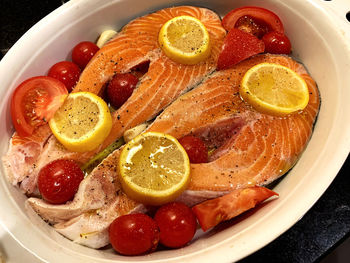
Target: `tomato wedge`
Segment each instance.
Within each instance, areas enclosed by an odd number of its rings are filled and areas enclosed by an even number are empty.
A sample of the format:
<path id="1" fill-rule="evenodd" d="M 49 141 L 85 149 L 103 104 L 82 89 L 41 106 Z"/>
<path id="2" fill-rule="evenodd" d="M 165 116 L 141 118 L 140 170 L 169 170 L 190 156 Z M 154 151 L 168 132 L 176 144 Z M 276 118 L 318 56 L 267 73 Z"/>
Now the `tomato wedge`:
<path id="1" fill-rule="evenodd" d="M 264 42 L 253 35 L 240 30 L 234 28 L 229 31 L 225 38 L 221 53 L 220 52 L 217 65 L 217 69 L 220 70 L 226 69 L 254 55 L 264 52 L 265 48 Z"/>
<path id="2" fill-rule="evenodd" d="M 203 231 L 206 231 L 211 228 L 215 226 L 224 220 L 228 220 L 235 217 L 244 212 L 254 207 L 258 204 L 270 197 L 275 195 L 278 196 L 278 194 L 273 191 L 263 187 L 255 186 L 250 188 L 237 189 L 228 194 L 221 197 L 209 200 L 199 204 L 193 207 L 192 209 L 196 216 Z"/>
<path id="3" fill-rule="evenodd" d="M 274 13 L 264 8 L 252 6 L 247 6 L 231 10 L 223 19 L 222 22 L 223 27 L 228 31 L 234 28 L 238 28 L 249 33 L 251 33 L 260 38 L 268 32 L 273 31 L 284 33 L 284 28 L 282 22 L 278 16 Z"/>
<path id="4" fill-rule="evenodd" d="M 58 80 L 51 77 L 43 76 L 38 76 L 26 80 L 19 85 L 14 92 L 11 101 L 11 115 L 14 126 L 18 134 L 23 137 L 31 135 L 35 128 L 44 124 L 53 116 L 56 111 L 62 104 L 68 93 L 68 92 L 64 84 Z"/>

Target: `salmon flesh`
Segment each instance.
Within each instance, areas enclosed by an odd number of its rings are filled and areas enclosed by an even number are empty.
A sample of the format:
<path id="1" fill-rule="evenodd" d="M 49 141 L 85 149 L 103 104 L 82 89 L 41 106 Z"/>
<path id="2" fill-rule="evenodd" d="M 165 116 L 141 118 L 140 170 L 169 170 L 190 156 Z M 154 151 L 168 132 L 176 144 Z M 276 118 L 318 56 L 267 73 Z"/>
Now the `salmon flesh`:
<path id="1" fill-rule="evenodd" d="M 36 130 L 32 136 L 21 138 L 15 133 L 11 139 L 8 153 L 2 159 L 9 181 L 14 185 L 19 185 L 26 194 L 34 196 L 37 192 L 37 176 L 41 168 L 53 160 L 64 158 L 76 160 L 82 164 L 122 136 L 125 131 L 147 121 L 153 120 L 146 130 L 169 134 L 179 139 L 187 135 L 193 135 L 202 139 L 210 151 L 209 163 L 191 164 L 191 181 L 188 188 L 178 199 L 192 206 L 209 199 L 222 196 L 238 189 L 269 184 L 291 169 L 303 152 L 310 138 L 319 108 L 320 100 L 316 84 L 303 66 L 287 56 L 266 54 L 254 56 L 226 70 L 215 71 L 218 58 L 226 33 L 217 14 L 209 9 L 189 6 L 167 8 L 135 19 L 123 27 L 121 31 L 96 54 L 84 70 L 73 92 L 86 91 L 101 95 L 105 87 L 115 74 L 129 72 L 140 64 L 149 63 L 148 71 L 142 76 L 131 97 L 118 109 L 113 113 L 113 128 L 106 140 L 95 150 L 84 153 L 69 152 L 55 138 L 46 124 Z M 113 220 L 121 215 L 137 212 L 146 212 L 149 208 L 131 199 L 123 193 L 118 177 L 118 166 L 121 149 L 117 149 L 102 161 L 81 183 L 73 200 L 61 205 L 52 205 L 39 198 L 30 197 L 26 204 L 33 209 L 45 220 L 51 223 L 58 232 L 77 243 L 94 248 L 104 247 L 109 244 L 108 227 Z M 274 63 L 286 66 L 298 73 L 307 83 L 310 95 L 309 103 L 304 110 L 284 117 L 278 117 L 258 112 L 239 97 L 239 86 L 246 71 L 255 65 L 264 62 Z M 206 27 L 210 36 L 212 49 L 210 57 L 197 65 L 184 65 L 173 62 L 161 50 L 158 43 L 158 33 L 163 24 L 170 19 L 182 15 L 188 15 L 198 18 Z"/>
<path id="2" fill-rule="evenodd" d="M 36 191 L 38 173 L 42 167 L 54 160 L 62 158 L 72 159 L 82 164 L 107 147 L 123 135 L 125 131 L 153 118 L 182 94 L 196 86 L 209 74 L 215 70 L 218 57 L 226 32 L 221 25 L 220 17 L 209 9 L 190 6 L 182 6 L 163 9 L 157 12 L 140 17 L 128 23 L 114 38 L 98 51 L 83 71 L 73 92 L 88 91 L 100 95 L 108 82 L 115 74 L 129 72 L 136 66 L 149 61 L 149 69 L 142 77 L 132 95 L 118 110 L 113 113 L 113 126 L 111 132 L 103 143 L 93 151 L 82 153 L 68 151 L 58 142 L 54 136 L 45 137 L 41 143 L 40 151 L 31 157 L 30 161 L 26 160 L 25 153 L 20 149 L 12 147 L 3 159 L 4 165 L 11 182 L 15 185 L 20 184 L 24 192 L 31 194 Z M 170 19 L 182 15 L 189 15 L 197 18 L 204 24 L 208 31 L 212 45 L 211 55 L 204 61 L 195 65 L 186 65 L 175 63 L 162 52 L 158 43 L 158 34 L 162 25 Z"/>
<path id="3" fill-rule="evenodd" d="M 277 179 L 291 169 L 305 148 L 313 130 L 313 125 L 317 115 L 320 102 L 318 90 L 315 82 L 308 74 L 303 66 L 287 56 L 265 54 L 253 57 L 240 63 L 232 68 L 214 73 L 203 81 L 201 85 L 181 96 L 165 109 L 146 130 L 166 133 L 178 138 L 191 134 L 201 137 L 208 147 L 213 148 L 209 163 L 191 164 L 191 181 L 189 187 L 178 199 L 191 206 L 212 198 L 221 196 L 234 190 L 258 185 L 263 186 Z M 38 198 L 28 198 L 28 203 L 40 216 L 54 224 L 57 231 L 75 242 L 91 247 L 98 248 L 108 244 L 108 226 L 117 216 L 138 211 L 146 211 L 147 207 L 130 199 L 122 192 L 118 177 L 118 171 L 117 167 L 121 148 L 111 154 L 84 179 L 73 201 L 63 205 L 51 205 Z M 241 99 L 238 92 L 241 79 L 247 70 L 253 66 L 265 62 L 274 63 L 286 66 L 297 72 L 307 83 L 310 94 L 309 102 L 305 110 L 283 117 L 278 117 L 260 113 L 255 110 Z M 86 235 L 81 233 L 91 233 Z"/>

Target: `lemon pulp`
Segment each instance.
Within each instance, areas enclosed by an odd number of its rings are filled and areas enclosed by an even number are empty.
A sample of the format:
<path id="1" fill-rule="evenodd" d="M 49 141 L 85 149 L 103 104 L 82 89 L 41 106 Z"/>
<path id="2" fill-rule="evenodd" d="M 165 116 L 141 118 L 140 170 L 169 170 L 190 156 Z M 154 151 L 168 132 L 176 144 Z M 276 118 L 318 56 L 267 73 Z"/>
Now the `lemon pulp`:
<path id="1" fill-rule="evenodd" d="M 120 177 L 123 189 L 128 196 L 144 204 L 158 205 L 172 201 L 182 193 L 186 188 L 189 182 L 190 166 L 189 160 L 186 152 L 175 138 L 169 135 L 153 132 L 147 132 L 138 136 L 125 145 L 120 155 L 119 170 Z"/>
<path id="2" fill-rule="evenodd" d="M 55 136 L 68 150 L 80 152 L 89 151 L 95 149 L 100 144 L 101 144 L 108 135 L 112 126 L 112 118 L 107 105 L 101 98 L 94 94 L 89 92 L 78 92 L 69 94 L 62 106 L 58 110 L 49 122 L 50 128 Z"/>
<path id="3" fill-rule="evenodd" d="M 273 115 L 282 116 L 298 111 L 302 110 L 307 106 L 309 99 L 309 93 L 307 85 L 303 78 L 298 74 L 289 68 L 278 64 L 270 63 L 262 63 L 253 67 L 247 71 L 242 80 L 240 88 L 240 94 L 243 99 L 253 106 L 256 110 Z"/>
<path id="4" fill-rule="evenodd" d="M 176 62 L 184 64 L 196 64 L 206 59 L 210 54 L 211 50 L 209 33 L 201 21 L 191 16 L 178 16 L 166 22 L 162 27 L 159 33 L 159 43 L 164 53 L 170 58 Z"/>

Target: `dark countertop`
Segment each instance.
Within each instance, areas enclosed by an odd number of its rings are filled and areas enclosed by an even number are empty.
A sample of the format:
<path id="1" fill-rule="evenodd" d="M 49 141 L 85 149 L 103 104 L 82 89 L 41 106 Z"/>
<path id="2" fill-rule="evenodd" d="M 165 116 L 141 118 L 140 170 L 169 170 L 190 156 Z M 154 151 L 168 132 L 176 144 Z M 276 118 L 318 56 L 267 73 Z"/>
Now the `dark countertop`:
<path id="1" fill-rule="evenodd" d="M 242 263 L 255 262 L 314 262 L 321 261 L 350 235 L 350 157 L 348 156 L 347 160 L 333 182 L 317 203 L 306 213 L 304 217 L 291 228 L 278 238 L 260 250 L 241 261 Z M 55 9 L 63 3 L 68 1 L 50 0 L 0 0 L 0 24 L 1 28 L 0 33 L 0 42 L 1 58 L 14 43 L 32 26 L 43 17 Z"/>
<path id="2" fill-rule="evenodd" d="M 241 261 L 242 263 L 259 262 L 318 262 L 323 259 L 341 244 L 346 239 L 350 237 L 350 156 L 349 155 L 340 172 L 326 191 L 311 209 L 291 228 L 282 235 L 262 249 Z M 336 263 L 345 263 L 343 260 Z M 349 255 L 348 259 L 350 259 L 350 250 Z"/>

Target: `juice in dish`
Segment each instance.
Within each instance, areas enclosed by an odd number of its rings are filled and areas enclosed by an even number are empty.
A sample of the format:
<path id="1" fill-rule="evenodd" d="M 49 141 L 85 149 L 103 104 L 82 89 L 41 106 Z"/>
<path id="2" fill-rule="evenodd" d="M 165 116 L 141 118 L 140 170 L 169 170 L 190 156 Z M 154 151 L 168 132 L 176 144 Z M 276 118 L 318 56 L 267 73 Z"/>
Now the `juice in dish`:
<path id="1" fill-rule="evenodd" d="M 60 233 L 75 242 L 94 248 L 99 248 L 120 242 L 109 227 L 117 219 L 128 221 L 121 216 L 136 213 L 147 213 L 149 207 L 127 195 L 123 189 L 119 169 L 129 158 L 119 158 L 127 149 L 145 157 L 145 170 L 149 171 L 156 166 L 167 170 L 175 152 L 163 145 L 153 145 L 156 152 L 146 153 L 145 149 L 151 149 L 143 144 L 129 144 L 113 151 L 82 180 L 73 199 L 59 205 L 34 196 L 38 194 L 37 182 L 40 171 L 53 161 L 60 159 L 73 160 L 82 166 L 97 153 L 109 146 L 131 128 L 143 127 L 141 131 L 145 137 L 155 131 L 180 141 L 187 136 L 195 138 L 188 148 L 183 145 L 190 159 L 200 146 L 205 149 L 207 156 L 201 161 L 184 164 L 191 173 L 186 188 L 177 199 L 193 210 L 201 226 L 205 230 L 254 206 L 277 193 L 262 187 L 283 175 L 293 166 L 306 146 L 312 132 L 313 124 L 318 113 L 319 97 L 316 85 L 303 67 L 285 54 L 290 52 L 280 19 L 268 10 L 250 7 L 232 11 L 221 21 L 216 13 L 207 9 L 189 6 L 181 6 L 163 9 L 130 22 L 94 55 L 84 69 L 72 92 L 90 92 L 104 97 L 103 88 L 113 82 L 114 78 L 126 73 L 139 76 L 125 102 L 112 112 L 112 130 L 97 148 L 84 152 L 71 152 L 58 143 L 45 122 L 33 128 L 32 134 L 24 136 L 15 133 L 10 143 L 9 152 L 3 159 L 9 180 L 15 185 L 19 185 L 30 197 L 27 202 L 43 219 L 48 221 Z M 262 63 L 285 66 L 294 72 L 282 79 L 287 82 L 296 75 L 307 88 L 307 105 L 295 112 L 286 115 L 279 109 L 293 105 L 294 101 L 290 96 L 277 96 L 270 100 L 268 91 L 259 99 L 260 103 L 270 102 L 278 109 L 272 113 L 267 113 L 243 99 L 240 88 L 243 78 L 251 68 Z M 183 24 L 192 29 L 199 25 L 207 30 L 210 41 L 210 54 L 193 64 L 184 64 L 177 62 L 163 52 L 159 33 L 166 22 L 178 17 L 182 18 L 179 26 L 178 19 L 168 27 L 167 40 L 174 41 L 173 35 L 183 38 L 181 45 L 174 44 L 172 49 L 179 48 L 181 52 L 191 52 L 197 45 L 195 40 L 201 39 L 202 33 L 194 34 L 185 31 Z M 168 245 L 169 234 L 165 235 L 160 226 L 166 219 L 162 218 L 158 230 L 150 231 L 149 240 L 140 244 L 140 250 L 128 253 L 128 247 L 119 252 L 123 254 L 143 253 L 154 250 L 158 242 Z M 259 94 L 253 88 L 260 85 L 278 88 L 281 84 L 272 72 L 264 72 L 253 79 L 252 94 Z M 263 37 L 271 32 L 283 37 L 277 38 L 277 47 L 269 46 L 272 37 Z M 177 247 L 185 245 L 193 237 L 188 237 L 185 241 L 175 242 Z M 178 218 L 194 216 L 192 211 L 184 215 L 178 213 Z M 34 103 L 34 112 L 46 109 Z M 140 228 L 154 229 L 154 223 L 147 226 L 140 224 Z M 195 22 L 191 19 L 183 18 L 184 14 L 196 18 Z M 146 72 L 138 69 L 143 65 L 148 65 Z M 139 222 L 137 217 L 130 216 L 128 220 Z M 154 192 L 164 189 L 150 186 Z M 146 177 L 139 184 L 147 185 Z M 228 207 L 227 202 L 240 204 Z M 265 45 L 270 53 L 265 53 Z"/>

